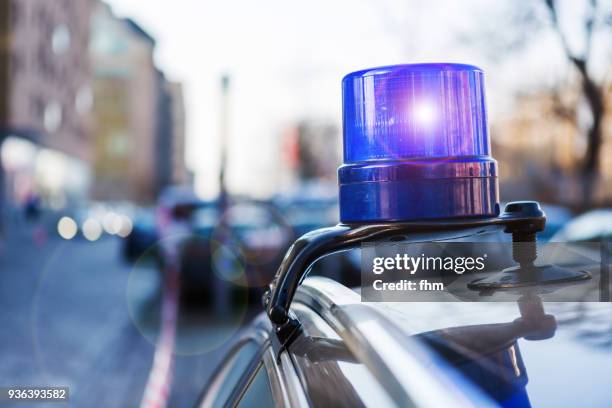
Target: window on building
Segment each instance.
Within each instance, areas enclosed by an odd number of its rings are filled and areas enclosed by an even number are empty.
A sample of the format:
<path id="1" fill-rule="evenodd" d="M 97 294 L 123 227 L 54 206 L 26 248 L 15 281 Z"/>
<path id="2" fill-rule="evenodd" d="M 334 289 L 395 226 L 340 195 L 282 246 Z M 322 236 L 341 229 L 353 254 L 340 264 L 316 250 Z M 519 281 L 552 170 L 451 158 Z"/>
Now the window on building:
<path id="1" fill-rule="evenodd" d="M 54 132 L 58 130 L 62 122 L 62 108 L 58 101 L 54 101 L 47 104 L 44 111 L 44 123 L 45 129 L 49 132 Z"/>
<path id="2" fill-rule="evenodd" d="M 78 90 L 75 96 L 75 108 L 78 113 L 83 114 L 87 113 L 91 110 L 93 103 L 93 96 L 91 88 L 87 85 L 82 85 Z"/>
<path id="3" fill-rule="evenodd" d="M 70 47 L 71 41 L 71 37 L 69 29 L 66 24 L 60 24 L 55 27 L 53 31 L 52 38 L 52 49 L 55 54 L 58 55 L 64 54 Z"/>

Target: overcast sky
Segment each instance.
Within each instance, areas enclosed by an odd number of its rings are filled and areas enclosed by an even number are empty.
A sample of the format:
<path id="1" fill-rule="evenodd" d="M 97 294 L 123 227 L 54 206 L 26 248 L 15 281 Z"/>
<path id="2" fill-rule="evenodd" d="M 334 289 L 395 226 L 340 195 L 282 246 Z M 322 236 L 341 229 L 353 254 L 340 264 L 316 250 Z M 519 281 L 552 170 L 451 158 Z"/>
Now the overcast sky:
<path id="1" fill-rule="evenodd" d="M 425 1 L 377 0 L 313 0 L 305 1 L 283 0 L 230 0 L 213 2 L 201 0 L 108 0 L 116 14 L 133 18 L 157 39 L 156 61 L 170 79 L 181 81 L 185 89 L 187 115 L 188 163 L 196 173 L 196 190 L 209 197 L 217 192 L 218 140 L 220 76 L 227 71 L 232 79 L 229 164 L 229 182 L 231 191 L 259 195 L 273 193 L 277 181 L 278 137 L 288 125 L 301 118 L 330 118 L 339 122 L 341 106 L 340 81 L 345 73 L 368 67 L 401 63 L 432 61 L 464 62 L 479 65 L 487 72 L 490 112 L 495 117 L 505 108 L 511 88 L 560 76 L 567 69 L 559 47 L 552 35 L 542 36 L 522 54 L 521 70 L 501 57 L 505 52 L 482 44 L 461 46 L 463 35 L 477 35 L 482 26 L 495 29 L 507 3 L 500 0 Z"/>

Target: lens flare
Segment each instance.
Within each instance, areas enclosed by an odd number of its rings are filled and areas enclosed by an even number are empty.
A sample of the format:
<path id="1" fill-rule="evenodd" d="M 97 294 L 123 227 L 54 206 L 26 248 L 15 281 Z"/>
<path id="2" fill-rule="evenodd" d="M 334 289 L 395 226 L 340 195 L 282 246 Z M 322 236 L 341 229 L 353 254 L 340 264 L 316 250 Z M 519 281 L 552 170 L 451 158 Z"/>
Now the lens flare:
<path id="1" fill-rule="evenodd" d="M 180 294 L 179 317 L 176 330 L 176 342 L 173 352 L 177 355 L 201 355 L 225 350 L 228 343 L 246 323 L 248 319 L 249 289 L 244 282 L 244 275 L 232 283 L 222 280 L 227 285 L 228 291 L 225 305 L 216 298 L 219 280 L 210 262 L 206 262 L 205 244 L 196 254 L 204 258 L 191 258 L 198 268 L 195 280 L 188 270 L 180 269 L 179 290 Z M 160 336 L 161 318 L 161 305 L 163 293 L 169 288 L 164 283 L 169 271 L 163 267 L 158 271 L 156 259 L 165 245 L 165 241 L 169 239 L 174 241 L 179 238 L 184 242 L 202 238 L 188 234 L 181 237 L 165 237 L 149 248 L 135 261 L 128 278 L 126 294 L 129 315 L 134 326 L 145 340 L 155 345 Z"/>
<path id="2" fill-rule="evenodd" d="M 243 259 L 238 247 L 232 247 L 215 242 L 211 246 L 213 251 L 212 254 L 212 261 L 213 270 L 217 277 L 223 280 L 231 282 L 239 282 L 244 275 L 245 271 L 245 267 Z"/>

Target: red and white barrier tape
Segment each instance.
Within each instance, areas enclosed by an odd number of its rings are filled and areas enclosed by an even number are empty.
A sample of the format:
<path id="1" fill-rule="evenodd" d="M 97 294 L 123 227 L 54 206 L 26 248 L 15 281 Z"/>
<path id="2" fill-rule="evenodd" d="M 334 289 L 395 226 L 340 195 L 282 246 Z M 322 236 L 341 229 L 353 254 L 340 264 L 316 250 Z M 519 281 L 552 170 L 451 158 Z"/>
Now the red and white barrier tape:
<path id="1" fill-rule="evenodd" d="M 145 389 L 141 403 L 141 408 L 165 408 L 169 400 L 172 382 L 174 357 L 174 348 L 176 337 L 177 319 L 178 315 L 179 279 L 179 272 L 177 267 L 168 267 L 164 269 L 165 281 L 163 290 L 161 327 L 152 366 Z"/>

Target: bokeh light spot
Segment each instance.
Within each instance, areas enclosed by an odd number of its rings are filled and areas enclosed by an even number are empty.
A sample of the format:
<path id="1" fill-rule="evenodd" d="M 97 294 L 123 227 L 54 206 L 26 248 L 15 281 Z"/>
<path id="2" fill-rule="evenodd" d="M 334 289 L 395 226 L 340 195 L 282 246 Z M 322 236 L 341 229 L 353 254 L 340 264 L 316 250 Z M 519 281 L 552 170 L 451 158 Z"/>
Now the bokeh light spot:
<path id="1" fill-rule="evenodd" d="M 77 224 L 71 217 L 65 216 L 58 221 L 57 227 L 58 233 L 63 239 L 69 240 L 75 237 L 76 233 L 77 235 L 78 228 Z"/>
<path id="2" fill-rule="evenodd" d="M 89 241 L 95 241 L 101 237 L 102 231 L 102 227 L 98 221 L 92 218 L 87 218 L 82 226 L 83 236 Z"/>

